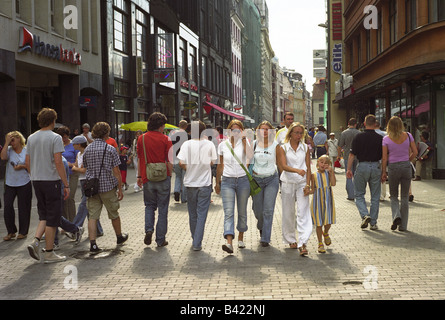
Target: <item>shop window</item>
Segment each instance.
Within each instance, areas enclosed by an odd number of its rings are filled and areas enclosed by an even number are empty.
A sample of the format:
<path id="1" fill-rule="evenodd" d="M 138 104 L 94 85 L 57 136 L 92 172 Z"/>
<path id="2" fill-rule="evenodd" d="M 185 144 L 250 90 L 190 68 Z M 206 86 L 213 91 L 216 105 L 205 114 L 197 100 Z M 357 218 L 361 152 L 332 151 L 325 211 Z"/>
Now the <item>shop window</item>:
<path id="1" fill-rule="evenodd" d="M 379 96 L 378 95 L 375 99 L 375 114 L 376 118 L 379 122 L 381 127 L 384 128 L 386 127 L 386 113 L 385 96 L 383 95 Z"/>
<path id="2" fill-rule="evenodd" d="M 394 116 L 400 116 L 400 88 L 396 88 L 396 89 L 391 90 L 390 95 L 390 107 L 391 117 Z"/>
<path id="3" fill-rule="evenodd" d="M 430 87 L 430 83 L 426 84 L 422 84 L 415 87 L 413 108 L 414 107 L 412 116 L 413 130 L 415 134 L 415 138 L 416 142 L 420 142 L 420 132 L 425 131 L 431 133 L 431 129 L 430 125 L 431 119 L 431 110 Z"/>

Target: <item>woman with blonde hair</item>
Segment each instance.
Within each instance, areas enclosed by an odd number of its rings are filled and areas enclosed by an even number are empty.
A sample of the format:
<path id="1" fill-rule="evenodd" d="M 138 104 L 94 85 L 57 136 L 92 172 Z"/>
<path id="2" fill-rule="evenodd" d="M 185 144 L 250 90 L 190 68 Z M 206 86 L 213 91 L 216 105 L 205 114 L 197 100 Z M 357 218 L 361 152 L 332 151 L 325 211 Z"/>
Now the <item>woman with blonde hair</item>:
<path id="1" fill-rule="evenodd" d="M 409 204 L 409 191 L 412 175 L 412 168 L 411 161 L 415 159 L 417 155 L 417 150 L 415 142 L 411 134 L 405 130 L 402 120 L 397 116 L 393 116 L 389 121 L 387 125 L 387 136 L 383 138 L 382 147 L 382 182 L 386 181 L 387 177 L 386 169 L 388 166 L 388 179 L 390 192 L 391 208 L 393 222 L 391 226 L 391 230 L 396 230 L 398 225 L 399 231 L 406 231 L 408 222 Z M 401 201 L 399 206 L 398 191 L 401 186 Z"/>
<path id="2" fill-rule="evenodd" d="M 1 159 L 7 161 L 6 166 L 5 186 L 4 195 L 4 218 L 8 234 L 3 238 L 6 242 L 16 237 L 17 230 L 19 233 L 16 239 L 24 239 L 27 235 L 30 224 L 31 205 L 32 197 L 32 186 L 29 173 L 25 163 L 27 153 L 25 144 L 26 140 L 20 132 L 16 131 L 12 131 L 7 134 L 5 140 L 5 145 L 1 152 Z M 15 223 L 15 218 L 14 203 L 16 196 L 18 199 L 18 207 L 19 227 L 18 231 Z"/>
<path id="3" fill-rule="evenodd" d="M 307 243 L 312 231 L 312 222 L 310 208 L 309 198 L 311 174 L 311 168 L 310 151 L 306 143 L 304 143 L 304 136 L 305 128 L 302 124 L 294 122 L 290 127 L 284 140 L 284 144 L 277 149 L 277 157 L 278 165 L 282 173 L 280 177 L 281 182 L 282 212 L 282 229 L 283 239 L 285 243 L 289 244 L 290 248 L 299 249 L 301 257 L 307 255 Z M 295 233 L 295 228 L 298 232 L 298 242 Z M 298 207 L 298 212 L 295 207 L 296 203 Z"/>
<path id="4" fill-rule="evenodd" d="M 235 221 L 234 217 L 235 211 L 235 201 L 237 206 L 238 219 L 236 228 L 239 232 L 238 239 L 238 248 L 245 248 L 244 238 L 244 234 L 247 230 L 247 205 L 250 194 L 250 184 L 246 173 L 236 159 L 234 155 L 241 161 L 246 168 L 253 155 L 252 150 L 244 132 L 244 125 L 238 120 L 232 120 L 228 126 L 228 139 L 220 143 L 218 147 L 219 162 L 217 166 L 216 183 L 215 190 L 217 194 L 221 194 L 223 204 L 224 216 L 224 231 L 223 235 L 227 242 L 221 248 L 228 253 L 233 253 L 233 246 L 232 242 L 235 234 Z"/>
<path id="5" fill-rule="evenodd" d="M 256 130 L 258 139 L 253 142 L 253 154 L 252 175 L 261 187 L 261 192 L 252 197 L 254 214 L 257 220 L 257 227 L 260 232 L 260 242 L 263 247 L 269 246 L 271 235 L 274 211 L 276 199 L 279 188 L 279 179 L 276 162 L 276 151 L 279 144 L 275 140 L 275 128 L 267 121 L 263 121 L 258 126 Z"/>

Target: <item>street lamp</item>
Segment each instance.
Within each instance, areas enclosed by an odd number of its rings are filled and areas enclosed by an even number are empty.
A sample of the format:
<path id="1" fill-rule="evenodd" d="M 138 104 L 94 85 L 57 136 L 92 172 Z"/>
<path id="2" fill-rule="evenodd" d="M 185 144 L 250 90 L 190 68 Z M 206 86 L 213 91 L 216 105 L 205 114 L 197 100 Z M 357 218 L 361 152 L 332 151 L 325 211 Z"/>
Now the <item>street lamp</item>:
<path id="1" fill-rule="evenodd" d="M 330 54 L 330 37 L 329 22 L 324 22 L 326 23 L 322 23 L 318 24 L 318 26 L 326 29 L 327 55 L 327 71 L 325 85 L 327 97 L 325 113 L 326 125 L 326 126 L 329 132 L 330 128 L 330 113 L 329 115 L 330 110 L 331 88 L 330 89 L 331 84 L 331 80 L 330 78 L 331 72 L 330 67 L 331 69 Z"/>

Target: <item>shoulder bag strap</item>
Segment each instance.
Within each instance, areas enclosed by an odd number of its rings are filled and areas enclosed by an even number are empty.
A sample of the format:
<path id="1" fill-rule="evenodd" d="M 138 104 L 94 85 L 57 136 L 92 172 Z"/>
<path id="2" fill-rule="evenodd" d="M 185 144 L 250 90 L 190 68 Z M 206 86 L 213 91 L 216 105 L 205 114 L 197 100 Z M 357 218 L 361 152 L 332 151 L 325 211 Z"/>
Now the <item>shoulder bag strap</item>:
<path id="1" fill-rule="evenodd" d="M 107 145 L 106 143 L 104 150 L 102 160 L 99 174 L 98 178 L 100 178 L 101 173 L 103 165 L 105 155 L 107 147 Z"/>
<path id="2" fill-rule="evenodd" d="M 240 160 L 235 153 L 233 149 L 230 145 L 228 141 L 226 139 L 226 144 L 229 149 L 231 152 L 233 156 L 242 168 L 246 173 L 246 174 L 249 178 L 250 180 L 251 176 L 250 173 L 248 171 L 241 161 Z"/>
<path id="3" fill-rule="evenodd" d="M 145 161 L 145 165 L 147 165 L 147 158 L 146 151 L 145 142 L 144 140 L 145 134 L 142 135 L 143 142 L 143 146 Z"/>

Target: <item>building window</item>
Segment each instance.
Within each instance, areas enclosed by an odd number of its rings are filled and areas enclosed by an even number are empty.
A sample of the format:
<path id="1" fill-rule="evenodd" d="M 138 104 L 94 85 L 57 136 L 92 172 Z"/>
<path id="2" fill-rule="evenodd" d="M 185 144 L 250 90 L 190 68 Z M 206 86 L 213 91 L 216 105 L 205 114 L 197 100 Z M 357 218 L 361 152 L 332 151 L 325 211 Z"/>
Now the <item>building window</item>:
<path id="1" fill-rule="evenodd" d="M 142 58 L 142 59 L 145 63 L 147 60 L 147 42 L 146 44 L 148 26 L 146 14 L 141 11 L 138 8 L 136 11 L 136 48 L 137 56 L 143 57 Z"/>
<path id="2" fill-rule="evenodd" d="M 129 22 L 128 16 L 127 3 L 123 0 L 114 0 L 113 15 L 113 25 L 114 45 L 114 49 L 122 52 L 127 53 L 128 49 L 127 37 L 128 31 L 128 20 Z"/>
<path id="3" fill-rule="evenodd" d="M 417 13 L 416 0 L 405 0 L 405 33 L 407 33 L 415 29 L 416 27 L 416 17 Z"/>
<path id="4" fill-rule="evenodd" d="M 16 9 L 15 7 L 17 17 L 20 17 L 20 0 L 16 0 L 15 2 L 16 6 Z M 51 2 L 52 5 L 53 1 L 53 0 Z"/>
<path id="5" fill-rule="evenodd" d="M 445 20 L 445 0 L 429 0 L 429 22 L 431 23 L 440 21 Z"/>
<path id="6" fill-rule="evenodd" d="M 180 54 L 178 58 L 179 68 L 179 75 L 180 79 L 188 80 L 187 63 L 187 44 L 185 40 L 181 39 L 179 41 L 179 49 Z"/>
<path id="7" fill-rule="evenodd" d="M 319 112 L 324 112 L 324 104 L 319 104 Z"/>
<path id="8" fill-rule="evenodd" d="M 367 62 L 371 60 L 371 42 L 370 29 L 366 30 L 366 60 Z"/>
<path id="9" fill-rule="evenodd" d="M 383 44 L 382 27 L 382 16 L 380 12 L 378 14 L 378 26 L 376 39 L 377 43 L 377 54 L 380 54 L 383 50 Z"/>
<path id="10" fill-rule="evenodd" d="M 198 79 L 197 74 L 197 50 L 195 47 L 191 46 L 190 45 L 190 50 L 189 69 L 189 80 L 190 82 L 194 82 L 196 84 Z"/>
<path id="11" fill-rule="evenodd" d="M 390 0 L 389 5 L 389 23 L 390 41 L 390 45 L 394 44 L 397 40 L 397 15 L 396 0 Z"/>

